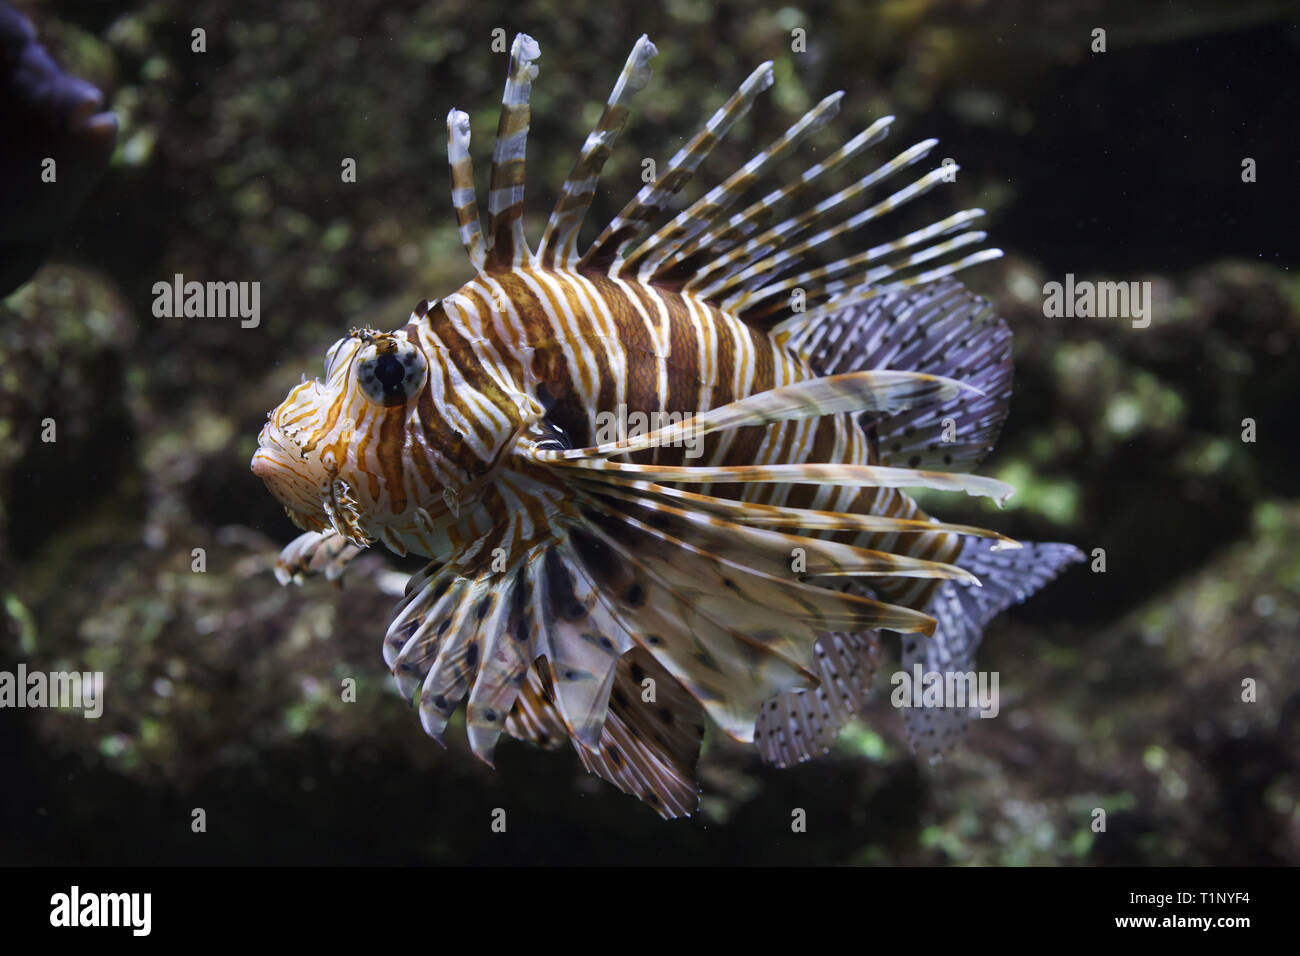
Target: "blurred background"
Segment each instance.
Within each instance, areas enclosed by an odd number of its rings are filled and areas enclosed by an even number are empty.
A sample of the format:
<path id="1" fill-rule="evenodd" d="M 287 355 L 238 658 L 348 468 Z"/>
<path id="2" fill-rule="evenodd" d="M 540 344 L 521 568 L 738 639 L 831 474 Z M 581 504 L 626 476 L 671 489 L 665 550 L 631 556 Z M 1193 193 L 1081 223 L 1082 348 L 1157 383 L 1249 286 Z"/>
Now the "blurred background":
<path id="1" fill-rule="evenodd" d="M 61 67 L 101 88 L 120 125 L 110 164 L 37 273 L 0 307 L 0 670 L 103 670 L 108 685 L 101 719 L 58 710 L 0 710 L 0 863 L 310 863 L 1300 864 L 1300 493 L 1296 431 L 1300 291 L 1294 72 L 1300 45 L 1298 5 L 1267 0 L 1134 4 L 1104 0 L 898 0 L 882 3 L 668 0 L 664 3 L 483 2 L 154 0 L 135 4 L 17 2 Z M 1002 513 L 959 495 L 929 502 L 946 520 L 977 520 L 1019 537 L 1105 549 L 1105 573 L 1081 566 L 989 627 L 979 667 L 1000 672 L 1001 715 L 974 725 L 957 757 L 933 768 L 913 760 L 887 697 L 822 760 L 781 772 L 712 734 L 702 759 L 703 805 L 695 819 L 670 822 L 583 771 L 575 755 L 502 742 L 495 773 L 473 759 L 455 727 L 443 752 L 392 688 L 379 646 L 394 598 L 379 586 L 414 567 L 377 552 L 356 563 L 340 589 L 321 580 L 282 589 L 270 573 L 278 549 L 298 533 L 247 467 L 266 414 L 350 326 L 400 326 L 417 300 L 445 295 L 470 276 L 448 197 L 444 117 L 453 106 L 471 113 L 482 197 L 507 59 L 491 49 L 495 29 L 532 34 L 542 47 L 529 148 L 529 231 L 534 238 L 628 50 L 643 31 L 661 50 L 588 219 L 589 235 L 634 193 L 643 156 L 665 160 L 758 62 L 774 59 L 778 82 L 696 177 L 707 189 L 831 90 L 847 90 L 841 117 L 784 171 L 791 175 L 886 112 L 900 118 L 876 162 L 929 135 L 962 171 L 870 241 L 973 204 L 987 208 L 991 238 L 1007 255 L 964 276 L 1015 329 L 1017 383 L 1007 430 L 983 470 L 1020 487 Z M 154 317 L 152 285 L 179 272 L 188 280 L 261 282 L 261 321 Z M 1044 317 L 1043 284 L 1075 278 L 1152 283 L 1153 321 Z M 0 181 L 0 217 L 23 229 L 27 183 Z M 489 830 L 494 807 L 508 809 L 508 835 Z M 808 832 L 791 834 L 792 809 L 807 810 Z M 23 150 L 22 131 L 5 130 L 2 150 Z M 356 183 L 340 182 L 342 159 L 356 159 Z M 207 833 L 191 832 L 193 809 L 206 810 Z M 357 702 L 343 703 L 338 686 L 355 678 Z M 193 548 L 206 549 L 206 573 L 191 571 Z M 791 52 L 793 30 L 806 31 L 806 53 Z M 194 28 L 206 31 L 206 53 L 191 51 Z M 1256 160 L 1256 182 L 1242 182 L 1243 159 Z M 57 442 L 40 440 L 46 418 L 57 422 Z"/>

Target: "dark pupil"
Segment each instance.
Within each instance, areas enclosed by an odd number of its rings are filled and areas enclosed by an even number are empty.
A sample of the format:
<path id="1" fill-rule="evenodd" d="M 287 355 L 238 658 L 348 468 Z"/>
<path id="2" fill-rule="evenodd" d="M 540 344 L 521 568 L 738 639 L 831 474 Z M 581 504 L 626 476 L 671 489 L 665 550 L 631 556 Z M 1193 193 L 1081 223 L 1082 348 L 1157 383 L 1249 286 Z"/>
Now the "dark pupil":
<path id="1" fill-rule="evenodd" d="M 406 375 L 406 369 L 399 359 L 393 354 L 386 354 L 378 358 L 375 367 L 375 376 L 387 392 L 399 392 Z"/>

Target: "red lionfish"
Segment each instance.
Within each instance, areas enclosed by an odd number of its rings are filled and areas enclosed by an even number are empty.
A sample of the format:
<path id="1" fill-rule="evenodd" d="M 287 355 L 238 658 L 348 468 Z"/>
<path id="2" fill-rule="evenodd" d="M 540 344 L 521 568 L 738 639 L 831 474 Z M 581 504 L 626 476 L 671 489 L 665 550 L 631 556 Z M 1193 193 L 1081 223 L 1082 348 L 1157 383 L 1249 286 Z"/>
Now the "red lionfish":
<path id="1" fill-rule="evenodd" d="M 471 750 L 490 764 L 501 732 L 550 747 L 571 740 L 586 768 L 672 817 L 692 814 L 699 799 L 694 773 L 707 718 L 778 766 L 825 752 L 867 698 L 885 630 L 901 632 L 903 670 L 969 671 L 985 624 L 1082 556 L 1068 544 L 1021 545 L 990 530 L 941 522 L 923 513 L 904 488 L 948 489 L 1005 501 L 1011 486 L 970 473 L 1000 433 L 1012 385 L 1011 332 L 989 305 L 948 276 L 1002 253 L 989 248 L 920 272 L 914 268 L 986 238 L 964 228 L 983 212 L 973 208 L 819 268 L 805 262 L 826 243 L 869 224 L 941 182 L 947 170 L 938 168 L 832 225 L 833 216 L 927 156 L 937 141 L 921 141 L 829 197 L 812 201 L 824 178 L 885 138 L 893 118 L 884 117 L 780 188 L 731 213 L 759 176 L 835 115 L 843 92 L 828 96 L 732 175 L 651 233 L 650 228 L 718 142 L 773 82 L 773 64 L 763 63 L 581 253 L 578 234 L 635 92 L 646 85 L 656 47 L 643 36 L 636 44 L 561 190 L 536 252 L 527 245 L 522 218 L 530 92 L 540 47 L 522 34 L 514 40 L 492 160 L 486 235 L 476 206 L 465 112 L 447 116 L 452 193 L 462 240 L 478 275 L 445 299 L 421 303 L 396 331 L 354 330 L 327 351 L 324 381 L 303 381 L 269 417 L 251 465 L 304 533 L 284 550 L 276 567 L 282 582 L 322 568 L 331 576 L 373 542 L 432 560 L 411 579 L 386 631 L 384 658 L 427 733 L 439 740 L 462 701 Z M 912 746 L 931 760 L 948 749 L 970 715 L 968 707 L 904 710 Z M 636 435 L 606 433 L 614 411 L 656 423 Z"/>

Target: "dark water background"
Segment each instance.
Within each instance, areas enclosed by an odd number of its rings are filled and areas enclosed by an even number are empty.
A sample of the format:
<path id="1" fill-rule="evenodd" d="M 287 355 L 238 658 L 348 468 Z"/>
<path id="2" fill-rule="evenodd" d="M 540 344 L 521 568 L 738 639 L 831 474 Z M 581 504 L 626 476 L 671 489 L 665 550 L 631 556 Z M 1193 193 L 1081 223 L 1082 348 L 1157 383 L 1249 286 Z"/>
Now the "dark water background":
<path id="1" fill-rule="evenodd" d="M 23 5 L 64 67 L 103 88 L 122 123 L 114 164 L 35 280 L 0 306 L 0 668 L 104 670 L 107 711 L 98 721 L 59 711 L 0 710 L 0 863 L 662 862 L 739 863 L 1300 863 L 1300 518 L 1295 431 L 1299 306 L 1295 65 L 1300 46 L 1294 3 L 971 2 L 598 4 L 579 17 L 568 3 L 255 3 L 156 1 L 135 6 L 66 2 Z M 374 584 L 382 569 L 412 567 L 376 554 L 335 587 L 280 588 L 269 572 L 277 549 L 297 533 L 247 467 L 265 414 L 350 326 L 396 327 L 419 299 L 444 295 L 471 275 L 448 202 L 444 117 L 453 106 L 470 112 L 482 198 L 506 58 L 490 49 L 495 29 L 529 32 L 542 46 L 529 151 L 529 232 L 533 238 L 635 37 L 648 32 L 661 52 L 598 194 L 588 233 L 632 195 L 641 156 L 665 160 L 759 61 L 776 60 L 777 86 L 700 171 L 711 186 L 828 92 L 847 89 L 842 115 L 815 144 L 820 156 L 887 111 L 900 117 L 878 160 L 930 135 L 963 169 L 897 222 L 908 227 L 978 204 L 1006 257 L 967 274 L 1016 331 L 1017 386 L 1007 430 L 984 470 L 1020 487 L 1005 512 L 945 497 L 933 505 L 949 520 L 979 520 L 1013 535 L 1106 550 L 1105 574 L 1081 567 L 991 625 L 979 662 L 1001 674 L 1002 714 L 973 728 L 958 757 L 934 769 L 917 765 L 885 700 L 824 759 L 786 772 L 765 768 L 747 750 L 712 739 L 703 758 L 704 807 L 694 820 L 669 823 L 583 771 L 574 756 L 503 742 L 494 773 L 474 760 L 454 727 L 442 752 L 393 691 L 378 648 L 392 600 Z M 1045 318 L 1042 285 L 1065 278 L 1152 282 L 1155 308 L 1149 329 L 1118 319 Z M 260 281 L 262 321 L 154 318 L 152 286 L 178 273 L 193 281 Z M 494 807 L 508 809 L 508 834 L 490 832 Z M 342 158 L 357 159 L 358 182 L 340 183 Z M 808 54 L 790 52 L 792 29 L 807 30 Z M 808 833 L 790 833 L 792 809 L 807 810 Z M 207 30 L 207 53 L 190 52 L 192 28 Z M 343 704 L 336 687 L 355 678 L 359 700 Z M 1242 183 L 1242 158 L 1257 160 L 1258 182 Z M 192 548 L 206 549 L 207 573 L 191 572 Z M 44 418 L 58 422 L 57 443 L 39 440 Z M 1107 30 L 1107 53 L 1090 52 L 1095 27 Z M 191 832 L 193 809 L 206 811 L 207 833 Z M 1256 421 L 1257 441 L 1242 442 L 1242 419 Z"/>

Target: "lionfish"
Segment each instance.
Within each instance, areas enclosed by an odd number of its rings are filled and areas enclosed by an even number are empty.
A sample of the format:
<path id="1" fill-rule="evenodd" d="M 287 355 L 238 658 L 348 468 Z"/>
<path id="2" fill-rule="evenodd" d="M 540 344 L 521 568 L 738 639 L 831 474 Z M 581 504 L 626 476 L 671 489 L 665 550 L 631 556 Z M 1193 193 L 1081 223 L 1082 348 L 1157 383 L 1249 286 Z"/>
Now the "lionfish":
<path id="1" fill-rule="evenodd" d="M 919 142 L 827 198 L 814 199 L 825 179 L 886 137 L 893 117 L 882 118 L 781 187 L 732 212 L 760 175 L 836 115 L 843 91 L 829 95 L 741 168 L 674 216 L 673 197 L 773 79 L 773 64 L 763 63 L 583 251 L 577 240 L 599 178 L 657 50 L 644 35 L 636 44 L 560 192 L 536 252 L 527 245 L 522 217 L 530 93 L 540 47 L 523 33 L 514 40 L 492 159 L 486 234 L 475 202 L 468 115 L 453 109 L 447 118 L 452 194 L 462 242 L 478 274 L 450 296 L 420 303 L 397 330 L 355 329 L 327 350 L 324 381 L 304 381 L 267 417 L 251 467 L 305 533 L 283 550 L 276 568 L 282 582 L 322 569 L 331 578 L 372 543 L 431 559 L 409 582 L 383 639 L 384 658 L 427 733 L 439 741 L 462 702 L 470 749 L 490 765 L 501 732 L 548 747 L 571 741 L 586 768 L 672 818 L 693 813 L 699 800 L 695 774 L 706 718 L 780 767 L 821 754 L 864 706 L 887 632 L 899 632 L 904 671 L 967 672 L 987 621 L 1082 557 L 1068 544 L 1022 545 L 995 532 L 927 516 L 905 489 L 934 488 L 1005 500 L 1014 488 L 970 471 L 992 447 L 1006 414 L 1012 381 L 1011 332 L 989 305 L 949 276 L 1002 253 L 990 248 L 920 271 L 915 268 L 982 241 L 972 208 L 821 267 L 808 256 L 928 191 L 949 174 L 942 166 L 832 224 L 833 217 L 930 154 L 936 140 Z M 969 707 L 906 709 L 909 740 L 931 760 L 948 750 L 969 718 Z"/>

